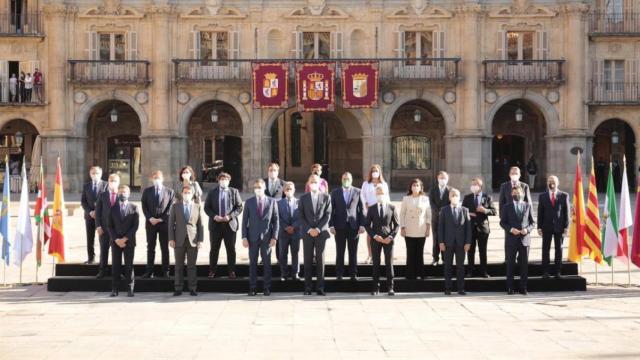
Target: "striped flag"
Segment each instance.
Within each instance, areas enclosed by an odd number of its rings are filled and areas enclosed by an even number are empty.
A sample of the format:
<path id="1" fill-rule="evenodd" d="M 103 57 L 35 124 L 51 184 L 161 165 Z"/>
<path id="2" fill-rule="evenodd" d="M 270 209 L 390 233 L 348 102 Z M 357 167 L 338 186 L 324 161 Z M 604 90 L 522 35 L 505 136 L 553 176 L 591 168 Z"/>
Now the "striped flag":
<path id="1" fill-rule="evenodd" d="M 640 268 L 640 229 L 635 229 L 634 227 L 632 242 L 632 247 L 630 257 L 631 262 Z M 640 223 L 640 177 L 638 177 L 637 181 L 636 198 L 636 202 L 634 219 L 634 223 L 636 224 Z"/>
<path id="2" fill-rule="evenodd" d="M 570 236 L 568 260 L 580 264 L 582 255 L 586 252 L 584 250 L 585 221 L 584 196 L 583 192 L 581 168 L 580 167 L 580 153 L 577 154 L 576 174 L 574 180 L 574 192 L 572 206 L 572 220 L 570 226 Z"/>
<path id="3" fill-rule="evenodd" d="M 618 222 L 616 202 L 612 171 L 612 165 L 610 162 L 607 185 L 607 189 L 603 213 L 603 219 L 605 222 L 605 228 L 603 229 L 602 242 L 602 251 L 604 260 L 611 266 L 613 257 L 617 254 L 618 234 Z"/>
<path id="4" fill-rule="evenodd" d="M 633 224 L 633 219 L 631 210 L 629 189 L 628 182 L 626 160 L 626 156 L 623 159 L 623 173 L 621 193 L 621 198 L 619 216 L 619 226 L 618 231 L 619 231 L 617 252 L 616 256 L 625 262 L 628 261 L 628 237 L 629 229 Z"/>
<path id="5" fill-rule="evenodd" d="M 596 263 L 601 264 L 603 260 L 601 249 L 601 239 L 600 222 L 599 207 L 597 195 L 597 187 L 594 166 L 594 162 L 592 157 L 591 166 L 591 170 L 589 178 L 588 193 L 586 212 L 586 222 L 584 239 L 584 243 L 589 255 Z"/>
<path id="6" fill-rule="evenodd" d="M 2 238 L 2 259 L 6 265 L 10 265 L 10 253 L 11 243 L 9 235 L 10 206 L 10 178 L 8 156 L 5 156 L 5 172 L 3 189 L 2 200 L 0 204 L 0 234 Z"/>
<path id="7" fill-rule="evenodd" d="M 43 247 L 51 237 L 51 229 L 46 191 L 42 160 L 40 162 L 39 174 L 38 195 L 36 202 L 34 213 L 36 224 L 40 225 L 37 240 L 36 258 L 38 267 L 40 266 L 42 261 L 42 249 Z"/>
<path id="8" fill-rule="evenodd" d="M 63 221 L 64 217 L 63 213 L 64 209 L 64 200 L 62 182 L 62 175 L 60 162 L 60 158 L 58 156 L 57 163 L 56 177 L 54 190 L 53 213 L 53 219 L 50 243 L 48 253 L 57 258 L 58 262 L 65 262 L 65 251 L 64 236 Z"/>

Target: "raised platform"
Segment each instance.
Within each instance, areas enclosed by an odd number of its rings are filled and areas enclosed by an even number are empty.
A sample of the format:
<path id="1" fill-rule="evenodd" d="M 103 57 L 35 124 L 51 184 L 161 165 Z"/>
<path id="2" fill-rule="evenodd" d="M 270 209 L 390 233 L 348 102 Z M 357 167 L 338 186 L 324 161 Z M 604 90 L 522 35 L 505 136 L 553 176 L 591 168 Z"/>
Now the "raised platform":
<path id="1" fill-rule="evenodd" d="M 95 279 L 98 269 L 98 265 L 72 264 L 56 264 L 56 276 L 49 279 L 47 286 L 48 291 L 60 292 L 75 291 L 89 291 L 106 292 L 111 290 L 111 278 Z M 529 268 L 529 281 L 528 290 L 534 292 L 557 291 L 586 291 L 586 280 L 578 275 L 577 264 L 563 264 L 563 279 L 542 279 L 542 266 L 538 263 L 530 263 Z M 217 276 L 213 279 L 207 279 L 208 265 L 198 265 L 198 292 L 244 293 L 248 291 L 248 279 L 249 265 L 240 263 L 236 268 L 237 279 L 232 280 L 227 278 L 227 265 L 218 266 Z M 423 280 L 406 280 L 404 277 L 406 265 L 395 265 L 395 292 L 444 292 L 443 266 L 425 266 L 425 273 L 427 277 Z M 325 291 L 330 292 L 369 292 L 372 287 L 372 265 L 358 265 L 358 280 L 354 282 L 347 277 L 338 281 L 335 276 L 335 265 L 327 265 L 325 269 Z M 467 278 L 465 284 L 466 291 L 475 292 L 501 292 L 506 290 L 505 268 L 504 264 L 489 264 L 488 269 L 491 278 Z M 163 278 L 143 279 L 138 277 L 145 273 L 145 264 L 134 264 L 134 271 L 136 275 L 135 286 L 136 292 L 170 292 L 174 291 L 172 278 Z M 280 269 L 278 265 L 272 265 L 272 292 L 300 292 L 304 290 L 302 281 L 280 281 Z M 386 291 L 384 277 L 381 281 L 381 291 Z M 161 272 L 160 266 L 156 265 L 155 271 L 157 275 Z M 259 266 L 259 277 L 262 273 L 262 266 Z M 169 272 L 174 273 L 173 264 Z M 259 278 L 259 288 L 263 285 Z"/>

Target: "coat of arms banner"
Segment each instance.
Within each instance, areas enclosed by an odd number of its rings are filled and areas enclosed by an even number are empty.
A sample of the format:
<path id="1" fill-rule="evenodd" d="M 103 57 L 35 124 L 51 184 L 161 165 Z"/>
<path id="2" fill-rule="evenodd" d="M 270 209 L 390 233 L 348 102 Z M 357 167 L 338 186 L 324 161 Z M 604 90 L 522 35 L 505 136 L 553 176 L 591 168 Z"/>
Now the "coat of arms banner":
<path id="1" fill-rule="evenodd" d="M 288 87 L 289 65 L 286 63 L 252 63 L 253 73 L 252 85 L 253 91 L 253 100 L 254 108 L 288 108 Z"/>
<path id="2" fill-rule="evenodd" d="M 342 88 L 343 106 L 346 108 L 369 108 L 378 106 L 378 88 L 379 66 L 378 62 L 368 62 L 364 63 L 360 62 L 358 63 L 344 63 L 342 67 Z"/>
<path id="3" fill-rule="evenodd" d="M 296 87 L 298 111 L 335 111 L 335 82 L 335 63 L 296 63 Z"/>

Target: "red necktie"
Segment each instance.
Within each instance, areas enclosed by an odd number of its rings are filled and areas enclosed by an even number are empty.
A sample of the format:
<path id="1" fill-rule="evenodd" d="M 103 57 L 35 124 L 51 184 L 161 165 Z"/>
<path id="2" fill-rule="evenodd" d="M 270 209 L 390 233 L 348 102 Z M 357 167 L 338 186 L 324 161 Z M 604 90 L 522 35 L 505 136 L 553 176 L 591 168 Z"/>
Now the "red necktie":
<path id="1" fill-rule="evenodd" d="M 555 202 L 556 198 L 555 199 L 555 194 L 553 191 L 551 194 L 551 200 L 552 206 L 555 206 Z"/>
<path id="2" fill-rule="evenodd" d="M 111 205 L 112 207 L 115 203 L 115 193 L 112 192 L 111 194 L 110 203 L 111 201 Z"/>

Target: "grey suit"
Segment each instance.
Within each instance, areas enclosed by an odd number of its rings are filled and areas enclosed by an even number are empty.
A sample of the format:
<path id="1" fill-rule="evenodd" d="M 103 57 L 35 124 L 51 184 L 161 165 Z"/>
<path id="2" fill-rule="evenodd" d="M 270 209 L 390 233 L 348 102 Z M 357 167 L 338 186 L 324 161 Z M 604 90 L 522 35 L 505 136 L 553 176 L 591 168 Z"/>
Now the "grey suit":
<path id="1" fill-rule="evenodd" d="M 250 289 L 256 289 L 257 279 L 258 253 L 263 259 L 264 268 L 263 280 L 265 290 L 270 289 L 271 285 L 271 256 L 270 239 L 277 239 L 279 230 L 278 215 L 278 208 L 275 199 L 265 196 L 262 198 L 262 209 L 260 209 L 257 197 L 254 196 L 246 201 L 242 221 L 242 238 L 248 240 L 249 244 L 250 278 Z"/>
<path id="2" fill-rule="evenodd" d="M 168 241 L 175 241 L 174 255 L 175 255 L 175 279 L 174 283 L 176 291 L 182 291 L 184 287 L 184 268 L 185 254 L 187 259 L 187 270 L 189 290 L 196 291 L 197 285 L 197 272 L 196 265 L 198 249 L 198 244 L 202 243 L 204 230 L 202 219 L 202 208 L 201 204 L 193 202 L 190 204 L 189 219 L 187 220 L 185 216 L 185 211 L 184 202 L 181 201 L 174 204 L 169 212 L 168 229 Z"/>
<path id="3" fill-rule="evenodd" d="M 465 273 L 464 262 L 465 254 L 464 245 L 470 245 L 472 238 L 471 220 L 469 214 L 469 210 L 464 207 L 457 207 L 455 214 L 453 206 L 448 206 L 441 209 L 439 217 L 438 240 L 440 244 L 445 244 L 444 259 L 445 290 L 451 291 L 452 287 L 452 271 L 454 254 L 456 259 L 456 269 L 457 291 L 464 291 L 464 279 Z"/>
<path id="4" fill-rule="evenodd" d="M 317 197 L 316 208 L 313 207 L 312 193 L 306 193 L 302 195 L 299 202 L 300 216 L 300 226 L 303 239 L 304 265 L 305 291 L 310 293 L 312 285 L 312 265 L 315 254 L 317 280 L 316 287 L 317 291 L 324 290 L 324 251 L 326 240 L 330 237 L 329 228 L 329 224 L 332 208 L 329 194 L 317 192 Z M 320 233 L 317 237 L 312 237 L 308 231 L 312 229 L 318 229 Z"/>
<path id="5" fill-rule="evenodd" d="M 506 253 L 507 283 L 508 290 L 515 290 L 513 287 L 513 281 L 517 257 L 520 269 L 520 290 L 526 290 L 528 277 L 528 254 L 530 243 L 530 233 L 534 228 L 535 225 L 532 213 L 532 206 L 526 202 L 522 202 L 520 212 L 517 211 L 514 201 L 505 205 L 500 214 L 500 224 L 507 234 L 505 248 Z M 513 228 L 520 230 L 527 229 L 527 235 L 514 235 L 509 232 Z"/>

